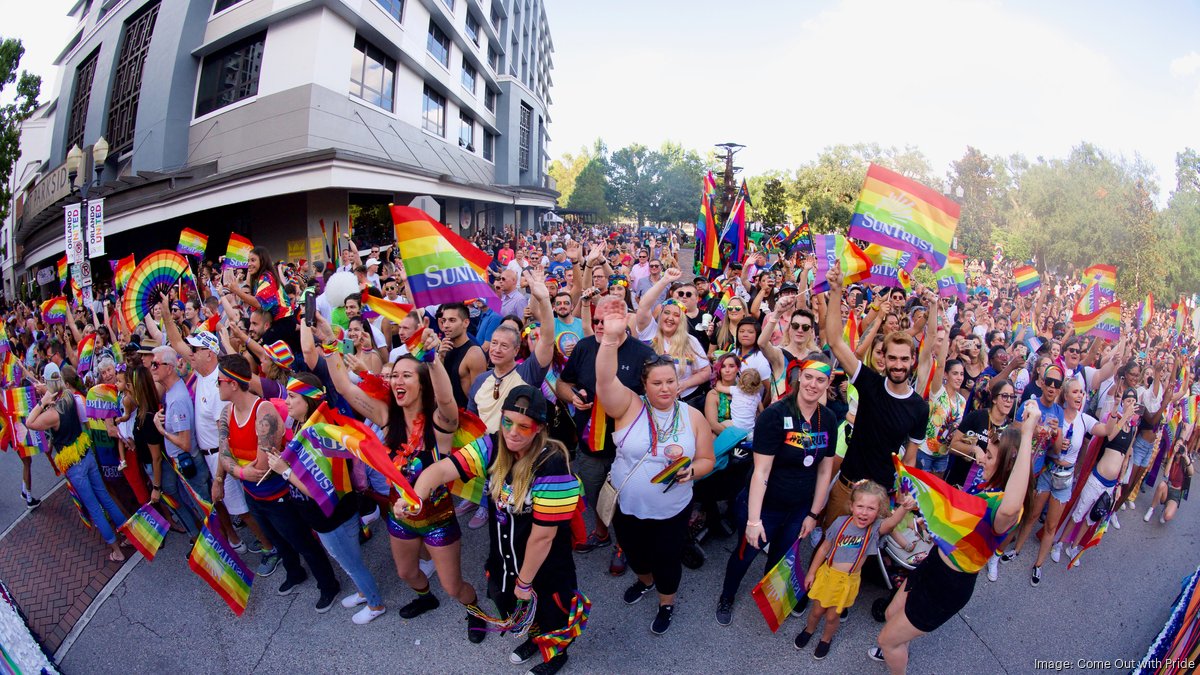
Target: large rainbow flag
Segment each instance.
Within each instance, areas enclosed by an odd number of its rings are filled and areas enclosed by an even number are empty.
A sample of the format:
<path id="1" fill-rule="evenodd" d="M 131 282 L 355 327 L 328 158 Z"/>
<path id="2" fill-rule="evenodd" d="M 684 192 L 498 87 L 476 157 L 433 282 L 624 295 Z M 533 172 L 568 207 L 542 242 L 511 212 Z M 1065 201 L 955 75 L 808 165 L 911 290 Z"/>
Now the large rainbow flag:
<path id="1" fill-rule="evenodd" d="M 57 260 L 56 268 L 61 290 L 65 287 L 68 279 L 69 271 L 68 256 L 64 256 L 58 262 Z"/>
<path id="2" fill-rule="evenodd" d="M 865 279 L 871 275 L 872 260 L 852 242 L 841 234 L 826 234 L 813 237 L 817 266 L 815 272 L 815 281 L 811 292 L 815 294 L 830 290 L 826 276 L 828 272 L 837 262 L 841 262 L 841 268 L 843 275 L 843 284 L 848 285 Z"/>
<path id="3" fill-rule="evenodd" d="M 170 526 L 166 519 L 150 504 L 145 504 L 117 529 L 128 538 L 131 544 L 146 557 L 147 561 L 153 561 Z"/>
<path id="4" fill-rule="evenodd" d="M 67 319 L 67 302 L 64 295 L 49 299 L 41 304 L 40 309 L 43 319 L 47 324 L 66 323 Z"/>
<path id="5" fill-rule="evenodd" d="M 216 591 L 239 618 L 244 612 L 248 602 L 249 594 L 255 575 L 237 555 L 227 540 L 221 533 L 220 526 L 215 511 L 206 518 L 189 558 L 189 567 Z"/>
<path id="6" fill-rule="evenodd" d="M 965 255 L 951 250 L 948 255 L 946 265 L 935 274 L 938 288 L 938 295 L 942 297 L 957 297 L 965 303 L 968 299 L 965 270 Z"/>
<path id="7" fill-rule="evenodd" d="M 469 242 L 434 220 L 421 210 L 411 207 L 391 205 L 399 256 L 408 274 L 408 282 L 414 306 L 421 307 L 483 298 L 493 310 L 499 312 L 501 307 L 499 298 L 488 282 L 487 268 L 493 258 Z"/>
<path id="8" fill-rule="evenodd" d="M 361 422 L 342 415 L 326 403 L 322 403 L 321 407 L 314 414 L 341 428 L 339 443 L 352 455 L 383 475 L 409 505 L 416 506 L 420 505 L 421 501 L 413 490 L 411 484 L 391 459 L 388 451 L 374 432 Z"/>
<path id="9" fill-rule="evenodd" d="M 1114 341 L 1120 338 L 1121 314 L 1120 300 L 1110 303 L 1093 312 L 1086 313 L 1084 307 L 1087 295 L 1086 291 L 1077 303 L 1073 313 L 1072 320 L 1077 335 L 1090 335 Z"/>
<path id="10" fill-rule="evenodd" d="M 972 496 L 951 486 L 935 475 L 903 464 L 897 455 L 892 456 L 901 490 L 913 495 L 939 548 L 964 572 L 974 573 L 983 568 L 989 558 L 1002 542 L 1006 534 L 993 532 L 990 525 L 1004 496 L 1004 492 L 987 492 Z"/>
<path id="11" fill-rule="evenodd" d="M 868 277 L 864 279 L 866 283 L 895 287 L 902 287 L 907 291 L 911 289 L 911 276 L 906 269 L 912 259 L 918 259 L 912 253 L 884 247 L 877 244 L 870 244 L 862 251 L 872 262 Z"/>
<path id="12" fill-rule="evenodd" d="M 341 447 L 342 429 L 331 424 L 317 423 L 306 427 L 289 442 L 281 454 L 281 458 L 289 464 L 294 474 L 304 485 L 312 499 L 327 517 L 332 516 L 340 497 L 353 490 L 347 461 L 348 453 Z"/>
<path id="13" fill-rule="evenodd" d="M 1021 296 L 1026 296 L 1032 293 L 1040 287 L 1041 283 L 1040 276 L 1034 267 L 1027 265 L 1021 265 L 1013 269 L 1013 276 L 1018 288 L 1018 291 Z"/>
<path id="14" fill-rule="evenodd" d="M 1115 299 L 1116 289 L 1116 277 L 1117 271 L 1114 266 L 1098 264 L 1091 266 L 1084 270 L 1082 277 L 1085 287 L 1096 283 L 1101 296 L 1109 302 Z"/>
<path id="15" fill-rule="evenodd" d="M 363 313 L 369 319 L 381 316 L 398 325 L 414 308 L 414 305 L 393 302 L 384 298 L 373 296 L 364 290 L 362 295 Z"/>
<path id="16" fill-rule="evenodd" d="M 799 554 L 799 550 L 802 539 L 798 538 L 785 555 L 755 586 L 752 591 L 752 596 L 772 631 L 776 632 L 798 603 L 800 598 L 806 594 L 804 587 L 805 573 Z M 738 546 L 747 546 L 746 542 L 741 542 Z"/>
<path id="17" fill-rule="evenodd" d="M 744 262 L 746 254 L 746 230 L 745 201 L 739 196 L 735 201 L 720 239 L 719 245 L 723 248 L 728 245 L 729 254 L 726 263 L 731 261 Z"/>
<path id="18" fill-rule="evenodd" d="M 713 202 L 716 192 L 716 183 L 712 172 L 708 171 L 703 180 L 701 200 L 701 207 L 696 226 L 696 234 L 697 240 L 695 250 L 696 265 L 699 273 L 707 273 L 721 267 L 720 262 L 718 239 L 713 208 Z M 711 264 L 715 262 L 716 268 Z"/>
<path id="19" fill-rule="evenodd" d="M 960 205 L 936 191 L 879 165 L 870 164 L 848 233 L 850 237 L 892 248 L 908 251 L 924 259 L 935 272 L 945 265 L 960 213 Z"/>
<path id="20" fill-rule="evenodd" d="M 235 233 L 231 233 L 227 248 L 226 258 L 223 264 L 223 268 L 234 269 L 247 269 L 249 265 L 249 255 L 253 249 L 253 243 L 248 239 Z"/>

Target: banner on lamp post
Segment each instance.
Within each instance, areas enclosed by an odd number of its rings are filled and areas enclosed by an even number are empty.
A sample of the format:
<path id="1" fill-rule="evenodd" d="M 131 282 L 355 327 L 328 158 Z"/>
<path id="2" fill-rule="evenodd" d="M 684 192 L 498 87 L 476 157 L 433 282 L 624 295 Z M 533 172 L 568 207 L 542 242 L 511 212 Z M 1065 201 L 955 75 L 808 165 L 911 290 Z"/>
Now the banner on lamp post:
<path id="1" fill-rule="evenodd" d="M 81 204 L 77 203 L 64 206 L 64 240 L 67 258 L 69 263 L 77 263 L 82 256 L 82 237 Z M 76 243 L 80 244 L 77 249 Z"/>
<path id="2" fill-rule="evenodd" d="M 105 255 L 104 234 L 104 202 L 103 198 L 88 201 L 88 222 L 87 235 L 88 257 L 93 258 Z"/>

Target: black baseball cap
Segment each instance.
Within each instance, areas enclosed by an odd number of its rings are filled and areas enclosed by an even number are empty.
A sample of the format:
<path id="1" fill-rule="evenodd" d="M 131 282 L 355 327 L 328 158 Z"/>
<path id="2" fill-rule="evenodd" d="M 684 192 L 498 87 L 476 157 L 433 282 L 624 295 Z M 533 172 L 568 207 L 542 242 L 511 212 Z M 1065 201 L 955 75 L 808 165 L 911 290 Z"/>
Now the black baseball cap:
<path id="1" fill-rule="evenodd" d="M 502 407 L 502 411 L 510 411 L 525 415 L 529 417 L 540 424 L 545 424 L 547 419 L 547 407 L 545 398 L 540 389 L 527 385 L 521 385 L 514 388 L 507 396 Z"/>

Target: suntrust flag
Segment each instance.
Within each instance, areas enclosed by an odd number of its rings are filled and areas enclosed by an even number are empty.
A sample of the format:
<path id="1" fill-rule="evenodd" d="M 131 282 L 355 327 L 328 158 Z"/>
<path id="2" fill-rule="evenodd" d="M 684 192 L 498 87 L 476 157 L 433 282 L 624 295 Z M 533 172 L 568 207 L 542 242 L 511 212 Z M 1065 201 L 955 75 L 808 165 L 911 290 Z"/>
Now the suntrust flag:
<path id="1" fill-rule="evenodd" d="M 481 298 L 495 311 L 500 312 L 500 299 L 487 281 L 487 268 L 493 258 L 434 220 L 421 210 L 411 207 L 391 205 L 399 254 L 406 270 L 414 307 L 422 307 Z"/>
<path id="2" fill-rule="evenodd" d="M 826 276 L 829 270 L 840 262 L 843 275 L 843 284 L 848 285 L 865 279 L 871 275 L 872 260 L 852 242 L 839 234 L 826 234 L 813 237 L 816 261 L 815 282 L 811 292 L 815 294 L 830 290 Z"/>
<path id="3" fill-rule="evenodd" d="M 960 207 L 956 202 L 917 182 L 875 164 L 870 164 L 849 229 L 849 237 L 891 248 L 908 251 L 924 259 L 936 273 L 945 265 L 960 213 Z"/>

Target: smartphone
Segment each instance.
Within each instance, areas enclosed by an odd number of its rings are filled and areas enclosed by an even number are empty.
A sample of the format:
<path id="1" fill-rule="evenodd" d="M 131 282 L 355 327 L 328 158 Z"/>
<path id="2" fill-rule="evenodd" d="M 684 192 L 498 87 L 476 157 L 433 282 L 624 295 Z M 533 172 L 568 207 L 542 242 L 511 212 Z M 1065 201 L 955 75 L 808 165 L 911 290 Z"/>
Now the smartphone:
<path id="1" fill-rule="evenodd" d="M 304 320 L 307 326 L 312 327 L 315 325 L 316 306 L 316 296 L 315 289 L 310 288 L 306 293 L 304 304 Z"/>

